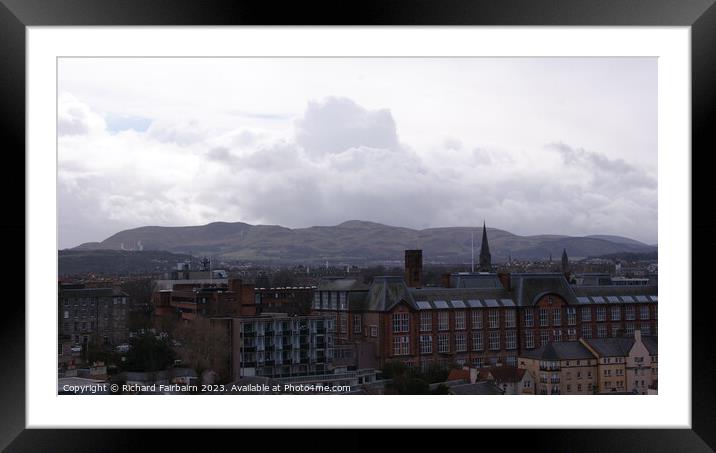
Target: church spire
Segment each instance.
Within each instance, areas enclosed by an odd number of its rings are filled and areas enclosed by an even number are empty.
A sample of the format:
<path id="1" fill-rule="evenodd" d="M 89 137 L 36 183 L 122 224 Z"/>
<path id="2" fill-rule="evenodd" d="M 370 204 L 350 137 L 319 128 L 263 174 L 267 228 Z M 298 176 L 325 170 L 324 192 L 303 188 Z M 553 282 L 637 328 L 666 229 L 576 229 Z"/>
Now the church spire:
<path id="1" fill-rule="evenodd" d="M 562 257 L 561 258 L 561 262 L 562 272 L 565 273 L 569 271 L 569 262 L 566 250 L 567 249 L 563 249 Z"/>
<path id="2" fill-rule="evenodd" d="M 479 272 L 492 272 L 491 257 L 487 236 L 486 229 L 486 225 L 483 221 L 483 232 L 480 252 L 479 261 Z"/>

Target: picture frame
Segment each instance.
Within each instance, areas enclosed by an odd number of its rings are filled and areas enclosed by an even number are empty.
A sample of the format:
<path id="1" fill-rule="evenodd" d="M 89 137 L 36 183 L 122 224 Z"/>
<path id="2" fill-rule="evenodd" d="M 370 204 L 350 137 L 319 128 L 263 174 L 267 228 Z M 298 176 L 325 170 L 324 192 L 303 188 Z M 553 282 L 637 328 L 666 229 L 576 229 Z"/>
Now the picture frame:
<path id="1" fill-rule="evenodd" d="M 685 2 L 668 1 L 548 2 L 511 1 L 495 2 L 458 0 L 445 2 L 373 2 L 342 6 L 339 13 L 323 2 L 283 7 L 255 2 L 213 2 L 209 5 L 193 1 L 178 1 L 167 4 L 148 5 L 138 1 L 118 3 L 81 0 L 70 2 L 3 0 L 0 10 L 0 27 L 3 31 L 0 48 L 5 68 L 0 75 L 0 86 L 5 121 L 4 130 L 18 156 L 25 147 L 25 28 L 29 26 L 258 25 L 485 25 L 579 26 L 690 26 L 692 35 L 692 150 L 714 148 L 714 139 L 707 120 L 716 109 L 716 71 L 714 67 L 716 48 L 716 8 L 713 1 Z M 716 355 L 713 343 L 708 337 L 708 299 L 703 295 L 703 301 L 692 305 L 692 430 L 520 430 L 515 442 L 551 450 L 630 450 L 671 451 L 677 449 L 708 451 L 716 447 L 716 434 L 707 427 L 716 425 L 716 415 L 712 373 Z M 138 432 L 127 433 L 115 430 L 25 430 L 25 315 L 22 303 L 7 304 L 1 332 L 7 366 L 3 366 L 0 404 L 3 408 L 3 421 L 0 427 L 0 445 L 11 451 L 58 450 L 91 451 L 99 445 L 124 450 L 141 447 L 143 443 Z M 716 215 L 708 207 L 691 213 L 700 215 L 692 222 L 693 239 L 699 246 L 699 252 L 705 256 L 713 247 L 708 238 L 715 233 Z M 702 196 L 710 191 L 705 182 L 708 165 L 692 165 L 692 194 Z M 186 448 L 201 435 L 184 431 L 166 434 L 143 431 L 141 435 L 171 437 L 169 443 Z M 17 238 L 25 229 L 24 218 L 7 216 L 2 222 L 3 229 Z M 693 289 L 703 288 L 708 267 L 693 265 Z M 358 430 L 339 434 L 344 441 L 359 447 L 368 443 Z M 483 431 L 478 434 L 504 440 L 504 433 Z M 276 439 L 275 448 L 292 445 L 290 439 Z M 697 155 L 692 151 L 692 163 Z"/>

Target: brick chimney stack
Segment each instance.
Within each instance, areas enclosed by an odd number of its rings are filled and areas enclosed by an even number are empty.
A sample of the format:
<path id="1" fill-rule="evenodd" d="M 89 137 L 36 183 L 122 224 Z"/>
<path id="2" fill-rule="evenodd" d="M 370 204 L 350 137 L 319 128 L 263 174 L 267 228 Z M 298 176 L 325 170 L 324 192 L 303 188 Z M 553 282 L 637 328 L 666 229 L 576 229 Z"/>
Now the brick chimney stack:
<path id="1" fill-rule="evenodd" d="M 405 280 L 408 287 L 418 288 L 422 286 L 422 250 L 405 250 Z"/>

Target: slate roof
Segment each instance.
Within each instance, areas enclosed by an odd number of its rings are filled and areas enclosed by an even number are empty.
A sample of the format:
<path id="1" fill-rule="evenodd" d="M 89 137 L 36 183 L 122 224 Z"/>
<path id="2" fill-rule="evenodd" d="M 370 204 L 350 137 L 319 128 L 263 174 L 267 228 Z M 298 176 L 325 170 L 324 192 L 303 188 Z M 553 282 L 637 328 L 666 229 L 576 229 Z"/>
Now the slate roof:
<path id="1" fill-rule="evenodd" d="M 503 395 L 504 391 L 493 384 L 486 382 L 480 382 L 482 383 L 454 385 L 449 387 L 448 394 L 459 395 Z"/>
<path id="2" fill-rule="evenodd" d="M 572 305 L 577 303 L 576 296 L 571 286 L 562 273 L 533 273 L 529 274 L 512 274 L 510 280 L 514 298 L 518 306 L 533 306 L 539 298 L 548 293 L 556 294 L 565 299 L 568 304 Z"/>
<path id="3" fill-rule="evenodd" d="M 388 311 L 403 300 L 413 309 L 417 309 L 417 305 L 414 300 L 402 276 L 400 277 L 385 276 L 374 278 L 367 295 L 367 300 L 366 309 L 370 311 Z"/>
<path id="4" fill-rule="evenodd" d="M 544 345 L 534 350 L 524 352 L 520 357 L 549 361 L 567 360 L 590 359 L 595 358 L 591 351 L 578 341 L 568 341 L 564 342 L 555 342 Z"/>
<path id="5" fill-rule="evenodd" d="M 454 273 L 450 275 L 450 285 L 456 288 L 502 288 L 502 284 L 497 275 L 493 273 Z"/>
<path id="6" fill-rule="evenodd" d="M 358 278 L 334 277 L 322 277 L 319 281 L 317 287 L 317 291 L 366 291 L 369 289 L 369 285 L 363 283 L 362 279 Z"/>
<path id="7" fill-rule="evenodd" d="M 650 355 L 658 356 L 658 336 L 642 336 L 642 341 L 649 352 Z"/>
<path id="8" fill-rule="evenodd" d="M 623 357 L 628 356 L 629 352 L 632 348 L 635 342 L 634 338 L 628 337 L 615 337 L 611 338 L 606 338 L 584 339 L 601 357 Z"/>
<path id="9" fill-rule="evenodd" d="M 84 288 L 82 289 L 63 289 L 59 290 L 59 297 L 66 298 L 108 297 L 118 296 L 123 297 L 127 297 L 129 296 L 118 288 Z"/>
<path id="10" fill-rule="evenodd" d="M 511 366 L 502 366 L 498 367 L 490 367 L 489 372 L 497 383 L 514 383 L 518 382 L 522 379 L 526 371 L 527 370 Z"/>

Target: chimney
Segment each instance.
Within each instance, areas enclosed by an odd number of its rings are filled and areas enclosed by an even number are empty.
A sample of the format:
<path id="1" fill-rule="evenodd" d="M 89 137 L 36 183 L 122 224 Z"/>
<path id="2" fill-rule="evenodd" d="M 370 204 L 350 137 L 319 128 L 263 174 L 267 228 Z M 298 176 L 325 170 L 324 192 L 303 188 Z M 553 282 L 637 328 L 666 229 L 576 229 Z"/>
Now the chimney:
<path id="1" fill-rule="evenodd" d="M 634 333 L 634 338 L 636 343 L 640 343 L 642 342 L 641 337 L 641 331 L 639 330 L 635 330 Z"/>
<path id="2" fill-rule="evenodd" d="M 472 368 L 472 367 L 468 370 L 470 370 L 470 382 L 471 384 L 475 384 L 477 381 L 478 373 L 478 369 L 476 368 Z"/>
<path id="3" fill-rule="evenodd" d="M 422 286 L 422 250 L 405 250 L 405 280 L 408 287 L 413 287 L 418 288 Z"/>

